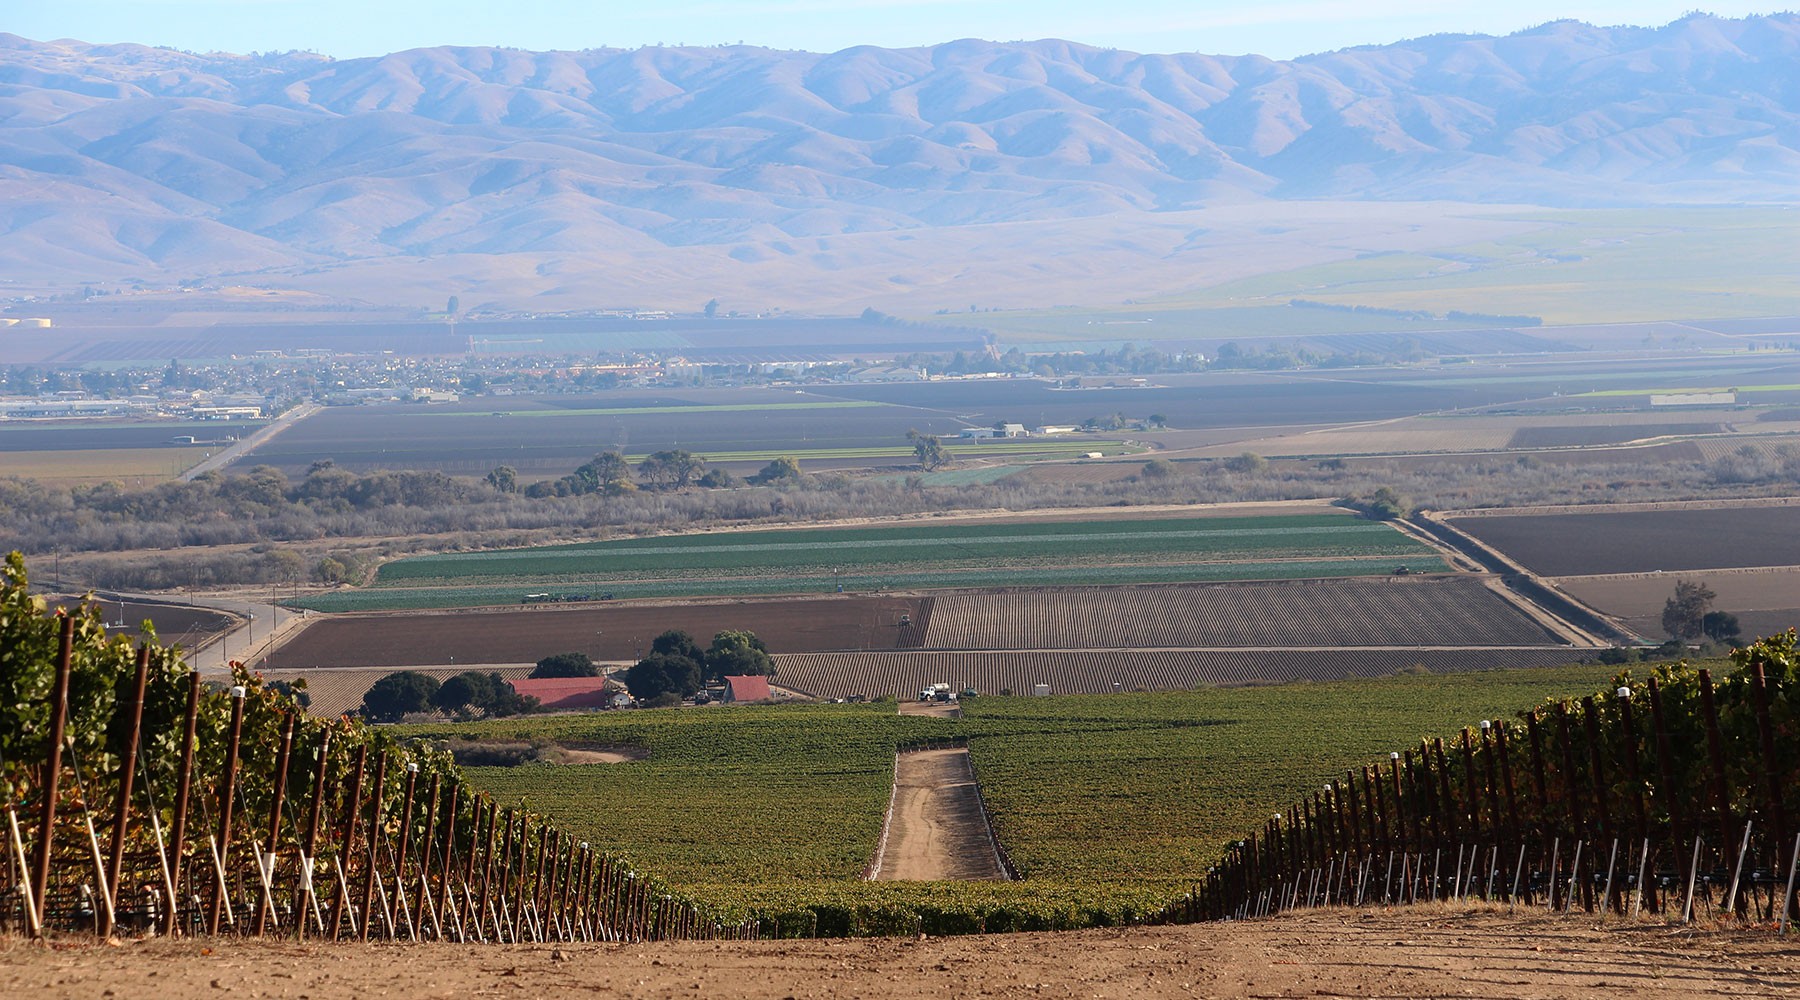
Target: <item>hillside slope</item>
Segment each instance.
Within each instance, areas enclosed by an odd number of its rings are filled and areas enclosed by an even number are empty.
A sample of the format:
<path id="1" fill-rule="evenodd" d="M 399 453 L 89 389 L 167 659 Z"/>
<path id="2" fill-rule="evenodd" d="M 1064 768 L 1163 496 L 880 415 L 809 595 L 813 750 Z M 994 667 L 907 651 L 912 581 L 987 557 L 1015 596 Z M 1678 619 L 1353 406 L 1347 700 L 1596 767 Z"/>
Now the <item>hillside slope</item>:
<path id="1" fill-rule="evenodd" d="M 916 49 L 855 48 L 827 55 L 741 47 L 535 52 L 489 48 L 431 48 L 342 62 L 304 53 L 240 56 L 0 36 L 0 267 L 19 279 L 55 282 L 331 272 L 347 262 L 386 260 L 430 286 L 448 280 L 534 279 L 541 295 L 592 274 L 595 264 L 560 270 L 554 261 L 588 254 L 635 261 L 649 283 L 832 250 L 802 241 L 992 225 L 1074 223 L 1056 251 L 1105 241 L 1087 221 L 1294 199 L 1573 205 L 1793 200 L 1800 189 L 1800 15 L 1729 19 L 1693 15 L 1661 28 L 1602 28 L 1562 21 L 1504 37 L 1441 35 L 1278 62 L 1255 56 L 1143 55 L 1053 40 L 1003 44 L 969 40 Z M 913 255 L 890 241 L 850 262 L 904 270 Z M 785 267 L 826 274 L 846 261 L 788 261 Z M 367 289 L 313 281 L 324 293 L 353 296 Z"/>

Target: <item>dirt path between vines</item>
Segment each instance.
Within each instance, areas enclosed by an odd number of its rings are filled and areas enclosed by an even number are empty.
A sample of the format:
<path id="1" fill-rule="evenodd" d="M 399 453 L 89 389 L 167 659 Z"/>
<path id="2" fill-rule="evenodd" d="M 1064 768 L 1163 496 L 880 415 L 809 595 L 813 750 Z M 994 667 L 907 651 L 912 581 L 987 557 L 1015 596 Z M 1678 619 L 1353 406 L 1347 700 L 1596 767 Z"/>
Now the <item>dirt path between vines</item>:
<path id="1" fill-rule="evenodd" d="M 912 1000 L 976 997 L 1105 998 L 1465 997 L 1552 1000 L 1583 998 L 1792 997 L 1800 994 L 1800 952 L 1767 930 L 1717 931 L 1506 913 L 1503 909 L 1419 907 L 1388 911 L 1313 911 L 1260 921 L 1195 926 L 939 938 L 600 945 L 315 944 L 286 941 L 153 941 L 53 950 L 0 938 L 0 996 L 59 998 L 303 997 L 324 1000 L 490 997 L 744 998 L 752 1000 L 885 997 Z"/>
<path id="2" fill-rule="evenodd" d="M 933 880 L 1003 880 L 1008 877 L 1000 862 L 992 832 L 985 815 L 966 748 L 904 752 L 897 757 L 894 797 L 881 853 L 873 877 L 878 880 L 924 881 Z"/>

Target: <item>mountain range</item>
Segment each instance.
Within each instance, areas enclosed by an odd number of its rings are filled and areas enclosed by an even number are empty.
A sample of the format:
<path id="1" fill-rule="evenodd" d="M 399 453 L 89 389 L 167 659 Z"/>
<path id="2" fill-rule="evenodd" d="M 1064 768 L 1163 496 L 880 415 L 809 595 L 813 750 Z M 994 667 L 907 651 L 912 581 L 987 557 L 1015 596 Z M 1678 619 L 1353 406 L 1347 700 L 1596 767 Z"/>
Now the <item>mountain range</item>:
<path id="1" fill-rule="evenodd" d="M 1008 231 L 1007 250 L 1038 258 L 1021 280 L 1080 273 L 1060 256 L 1106 250 L 1142 223 L 1180 222 L 1141 249 L 1147 260 L 1179 251 L 1218 218 L 1224 234 L 1262 217 L 1310 217 L 1341 203 L 1575 206 L 1796 201 L 1800 190 L 1800 15 L 1731 19 L 1694 14 L 1660 28 L 1600 27 L 1564 20 L 1503 37 L 1448 34 L 1280 61 L 1255 56 L 1147 55 L 1057 41 L 1002 43 L 968 40 L 909 50 L 859 47 L 825 55 L 740 46 L 543 52 L 446 46 L 343 61 L 307 53 L 234 55 L 0 36 L 0 269 L 20 289 L 169 279 L 309 290 L 332 300 L 370 303 L 464 287 L 492 307 L 581 307 L 657 300 L 695 282 L 795 298 L 846 270 L 857 290 L 827 300 L 905 296 L 925 287 L 961 294 L 943 260 L 960 246 L 978 261 L 987 236 Z"/>

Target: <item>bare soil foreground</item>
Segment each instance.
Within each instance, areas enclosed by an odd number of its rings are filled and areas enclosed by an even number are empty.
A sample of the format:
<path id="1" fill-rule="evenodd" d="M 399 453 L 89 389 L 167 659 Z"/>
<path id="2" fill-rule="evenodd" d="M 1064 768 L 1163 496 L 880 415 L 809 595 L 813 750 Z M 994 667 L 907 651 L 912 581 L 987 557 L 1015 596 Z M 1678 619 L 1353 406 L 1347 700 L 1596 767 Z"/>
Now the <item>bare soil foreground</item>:
<path id="1" fill-rule="evenodd" d="M 1765 931 L 1679 931 L 1663 925 L 1623 925 L 1540 915 L 1510 916 L 1503 911 L 1418 907 L 1392 911 L 1315 911 L 1241 924 L 944 938 L 551 946 L 378 945 L 160 941 L 49 950 L 20 943 L 0 944 L 0 995 L 15 997 L 304 997 L 316 1000 L 359 998 L 532 997 L 950 998 L 999 997 L 1164 998 L 1403 997 L 1562 998 L 1792 997 L 1800 994 L 1800 950 Z"/>
<path id="2" fill-rule="evenodd" d="M 1007 879 L 984 812 L 967 749 L 937 749 L 900 753 L 897 758 L 893 801 L 883 846 L 874 875 L 875 879 L 910 881 Z"/>

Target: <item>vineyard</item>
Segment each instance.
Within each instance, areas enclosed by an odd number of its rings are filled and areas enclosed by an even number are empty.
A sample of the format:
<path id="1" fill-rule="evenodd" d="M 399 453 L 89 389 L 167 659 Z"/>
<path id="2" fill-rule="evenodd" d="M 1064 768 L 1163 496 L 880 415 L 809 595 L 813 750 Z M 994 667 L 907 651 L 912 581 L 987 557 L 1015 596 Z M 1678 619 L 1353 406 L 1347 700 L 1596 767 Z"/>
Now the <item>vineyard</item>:
<path id="1" fill-rule="evenodd" d="M 1465 576 L 1371 580 L 1302 581 L 945 595 L 938 599 L 926 647 L 950 649 L 1078 649 L 1247 646 L 1251 647 L 1439 645 L 1452 636 L 1458 644 L 1473 646 L 1544 645 L 1557 640 L 1479 580 Z"/>
<path id="2" fill-rule="evenodd" d="M 900 716 L 885 704 L 593 713 L 382 729 L 313 717 L 242 669 L 227 687 L 208 687 L 166 649 L 106 637 L 97 607 L 54 616 L 27 590 L 15 556 L 0 590 L 0 697 L 0 768 L 8 814 L 0 916 L 17 933 L 128 932 L 483 941 L 566 941 L 1019 930 L 1247 916 L 1303 905 L 1479 896 L 1559 906 L 1773 917 L 1786 911 L 1800 801 L 1794 638 L 1781 636 L 1744 652 L 1724 680 L 1683 664 L 1614 679 L 1605 697 L 1552 701 L 1603 683 L 1605 667 L 1451 674 L 1468 650 L 1384 650 L 1406 675 L 1343 682 L 1049 698 L 974 697 L 959 720 Z M 1022 880 L 1008 883 L 861 882 L 880 835 L 897 749 L 949 741 L 967 743 L 999 838 Z M 635 749 L 631 763 L 457 768 L 454 752 L 482 740 Z M 1537 702 L 1541 707 L 1442 742 L 1417 738 Z M 881 654 L 924 672 L 944 665 L 920 652 Z M 1310 663 L 1307 653 L 1263 653 L 1268 670 Z M 1283 798 L 1330 783 L 1265 825 Z M 1038 653 L 969 654 L 1032 664 Z M 1417 748 L 1364 768 L 1385 746 Z"/>
<path id="3" fill-rule="evenodd" d="M 1096 694 L 1123 691 L 1181 691 L 1200 687 L 1305 681 L 1318 682 L 1410 672 L 1460 673 L 1508 667 L 1548 666 L 1568 662 L 1575 653 L 1564 646 L 1527 648 L 1285 649 L 1076 650 L 778 654 L 776 684 L 821 698 L 886 695 L 903 698 L 915 696 L 922 686 L 942 681 L 988 693 L 1007 691 L 1028 695 L 1041 682 L 1056 694 Z"/>
<path id="4" fill-rule="evenodd" d="M 756 921 L 726 923 L 635 872 L 621 857 L 595 848 L 527 809 L 506 806 L 466 784 L 447 753 L 346 719 L 322 721 L 240 668 L 227 688 L 208 687 L 170 648 L 107 637 L 98 606 L 53 615 L 27 591 L 23 561 L 14 553 L 0 578 L 0 698 L 0 774 L 7 812 L 6 862 L 0 869 L 6 928 L 36 936 L 85 930 L 98 934 L 291 934 L 323 938 L 488 941 L 581 941 L 759 936 L 777 931 Z"/>
<path id="5" fill-rule="evenodd" d="M 636 745 L 647 753 L 637 763 L 469 769 L 469 780 L 510 802 L 520 797 L 570 823 L 584 837 L 615 846 L 680 893 L 734 912 L 816 912 L 821 933 L 890 928 L 939 932 L 1115 925 L 1141 919 L 1184 891 L 1218 858 L 1220 847 L 1299 788 L 1308 787 L 1386 747 L 1541 698 L 1591 689 L 1609 677 L 1609 669 L 1592 666 L 1150 694 L 969 699 L 960 720 L 899 716 L 890 705 L 800 705 L 731 710 L 600 713 L 411 728 L 408 733 L 458 743 L 468 738 L 543 741 L 566 747 Z M 876 850 L 892 785 L 896 748 L 966 739 L 1004 847 L 1026 877 L 1010 883 L 915 883 L 858 881 Z"/>
<path id="6" fill-rule="evenodd" d="M 1736 669 L 1716 685 L 1710 671 L 1681 664 L 1657 668 L 1641 681 L 1621 674 L 1614 690 L 1574 701 L 1557 700 L 1518 714 L 1515 722 L 1484 720 L 1449 740 L 1429 739 L 1374 764 L 1351 768 L 1316 792 L 1300 799 L 1229 849 L 1227 859 L 1163 916 L 1184 919 L 1241 918 L 1318 905 L 1361 905 L 1478 898 L 1565 912 L 1654 914 L 1684 923 L 1705 915 L 1776 923 L 1783 933 L 1797 914 L 1795 888 L 1800 867 L 1800 654 L 1793 630 L 1732 653 Z"/>

